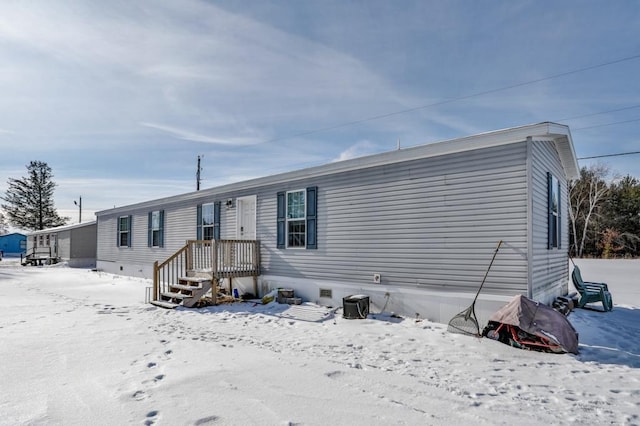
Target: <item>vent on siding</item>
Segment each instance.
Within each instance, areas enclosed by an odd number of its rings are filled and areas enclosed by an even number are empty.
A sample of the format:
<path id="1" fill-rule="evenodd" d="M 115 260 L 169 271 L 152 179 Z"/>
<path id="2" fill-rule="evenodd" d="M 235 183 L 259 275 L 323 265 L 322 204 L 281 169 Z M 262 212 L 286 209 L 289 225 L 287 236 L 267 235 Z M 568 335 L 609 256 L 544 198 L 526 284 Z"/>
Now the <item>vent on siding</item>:
<path id="1" fill-rule="evenodd" d="M 332 290 L 330 289 L 320 289 L 319 292 L 319 296 L 322 298 L 332 298 Z"/>

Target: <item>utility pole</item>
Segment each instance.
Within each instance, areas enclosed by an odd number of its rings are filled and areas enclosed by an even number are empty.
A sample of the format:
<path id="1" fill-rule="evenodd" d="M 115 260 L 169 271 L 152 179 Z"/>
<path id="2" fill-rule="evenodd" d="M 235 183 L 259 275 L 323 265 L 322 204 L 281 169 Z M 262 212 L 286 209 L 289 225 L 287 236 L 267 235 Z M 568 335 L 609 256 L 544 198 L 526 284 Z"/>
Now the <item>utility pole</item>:
<path id="1" fill-rule="evenodd" d="M 82 198 L 80 195 L 79 200 L 79 202 L 78 202 L 74 200 L 74 204 L 79 207 L 79 222 L 77 223 L 81 223 L 82 219 Z"/>
<path id="2" fill-rule="evenodd" d="M 200 189 L 200 183 L 201 177 L 200 179 L 201 167 L 201 157 L 202 156 L 198 155 L 197 160 L 197 166 L 196 179 L 197 183 L 196 188 L 198 192 Z"/>

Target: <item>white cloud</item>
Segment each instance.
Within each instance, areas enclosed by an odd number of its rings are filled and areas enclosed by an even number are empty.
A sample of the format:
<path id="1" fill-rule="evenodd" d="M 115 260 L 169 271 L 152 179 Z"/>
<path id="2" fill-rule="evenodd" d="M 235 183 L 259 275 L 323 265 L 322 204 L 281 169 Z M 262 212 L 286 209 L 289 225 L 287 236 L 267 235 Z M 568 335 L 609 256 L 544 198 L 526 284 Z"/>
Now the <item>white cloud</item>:
<path id="1" fill-rule="evenodd" d="M 169 133 L 179 139 L 197 142 L 226 145 L 252 145 L 260 143 L 262 141 L 255 138 L 232 136 L 227 138 L 217 138 L 192 132 L 190 131 L 169 126 L 152 123 L 141 122 L 140 125 Z"/>
<path id="2" fill-rule="evenodd" d="M 376 146 L 369 141 L 360 141 L 340 153 L 338 157 L 332 160 L 332 162 L 335 162 L 347 160 L 375 153 L 376 151 Z"/>
<path id="3" fill-rule="evenodd" d="M 172 139 L 229 147 L 253 145 L 266 141 L 288 139 L 293 135 L 337 124 L 342 121 L 384 113 L 412 103 L 364 63 L 349 55 L 319 43 L 238 14 L 229 13 L 213 4 L 198 1 L 168 2 L 154 3 L 74 3 L 54 4 L 47 2 L 0 4 L 0 41 L 12 48 L 0 51 L 0 61 L 13 65 L 11 75 L 0 81 L 0 116 L 7 120 L 28 149 L 50 149 L 54 140 L 56 149 L 85 150 L 88 142 L 127 147 L 130 153 L 146 148 L 149 140 L 170 144 Z M 328 138 L 325 152 L 334 152 L 342 142 Z M 132 175 L 139 173 L 135 168 L 122 172 Z M 380 121 L 374 127 L 383 128 L 388 124 Z M 144 127 L 158 132 L 143 131 Z"/>

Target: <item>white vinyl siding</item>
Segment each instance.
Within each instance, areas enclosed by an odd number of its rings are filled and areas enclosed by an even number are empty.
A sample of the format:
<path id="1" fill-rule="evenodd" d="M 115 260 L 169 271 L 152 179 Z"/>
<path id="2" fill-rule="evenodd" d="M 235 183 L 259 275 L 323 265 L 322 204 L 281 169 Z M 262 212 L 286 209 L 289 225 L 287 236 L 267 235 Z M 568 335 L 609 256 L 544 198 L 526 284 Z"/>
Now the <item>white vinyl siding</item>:
<path id="1" fill-rule="evenodd" d="M 133 274 L 150 277 L 150 272 L 154 261 L 163 261 L 185 245 L 187 240 L 195 240 L 197 236 L 197 205 L 212 199 L 203 193 L 200 197 L 187 202 L 177 197 L 169 201 L 165 200 L 157 200 L 155 204 L 148 204 L 133 207 L 125 212 L 132 215 L 132 250 L 118 250 L 115 244 L 109 241 L 107 237 L 117 225 L 118 217 L 123 214 L 114 215 L 104 215 L 98 216 L 98 240 L 97 259 L 101 262 L 114 263 L 120 265 L 132 265 Z M 151 249 L 147 244 L 148 216 L 149 210 L 163 209 L 165 220 L 171 226 L 165 226 L 163 230 L 164 246 Z M 221 213 L 221 238 L 235 239 L 235 209 L 222 208 Z M 140 273 L 140 269 L 146 272 Z"/>
<path id="2" fill-rule="evenodd" d="M 301 171 L 272 176 L 124 207 L 98 213 L 98 261 L 135 266 L 136 271 L 152 267 L 154 260 L 163 261 L 196 235 L 198 205 L 253 195 L 257 200 L 256 234 L 259 241 L 262 273 L 267 275 L 356 284 L 371 284 L 373 272 L 382 275 L 382 285 L 456 293 L 474 294 L 483 278 L 498 240 L 504 241 L 487 278 L 483 293 L 505 296 L 520 294 L 544 294 L 557 288 L 559 282 L 568 277 L 566 269 L 567 226 L 566 179 L 560 157 L 571 163 L 574 157 L 559 156 L 554 142 L 517 140 L 472 149 L 475 139 L 471 138 L 434 145 L 385 153 L 370 159 L 356 159 Z M 313 250 L 286 250 L 277 247 L 279 194 L 316 187 L 317 248 Z M 547 172 L 553 173 L 560 181 L 561 249 L 548 250 L 548 215 Z M 148 211 L 162 208 L 172 224 L 165 232 L 165 247 L 149 250 L 144 237 Z M 117 250 L 113 241 L 113 231 L 120 215 L 132 215 L 132 250 Z M 221 209 L 220 232 L 222 240 L 236 237 L 236 207 Z M 534 129 L 542 134 L 547 127 L 541 126 Z M 437 155 L 419 155 L 434 151 Z"/>
<path id="3" fill-rule="evenodd" d="M 147 238 L 148 226 L 148 216 L 149 208 L 139 208 L 129 211 L 132 217 L 132 250 L 125 251 L 117 250 L 116 246 L 106 239 L 110 232 L 109 228 L 114 229 L 117 225 L 118 216 L 109 216 L 99 217 L 97 226 L 98 240 L 97 257 L 98 261 L 114 262 L 123 264 L 128 263 L 139 266 L 151 266 L 155 260 L 163 261 L 185 244 L 187 239 L 196 239 L 196 206 L 182 205 L 178 203 L 170 203 L 166 204 L 158 204 L 157 208 L 163 208 L 165 212 L 165 219 L 170 218 L 171 226 L 166 226 L 163 232 L 164 246 L 151 250 L 148 246 Z"/>
<path id="4" fill-rule="evenodd" d="M 123 253 L 114 249 L 103 235 L 118 215 L 102 214 L 98 216 L 98 261 L 140 265 L 137 269 L 150 268 L 155 260 L 163 261 L 196 235 L 196 206 L 205 200 L 234 198 L 250 195 L 257 195 L 257 238 L 261 244 L 261 265 L 264 274 L 348 282 L 370 282 L 373 271 L 381 274 L 385 285 L 453 291 L 477 291 L 498 240 L 502 239 L 508 242 L 498 255 L 485 285 L 485 291 L 497 294 L 513 295 L 527 292 L 527 261 L 519 253 L 526 252 L 527 235 L 526 143 L 519 143 L 332 174 L 317 178 L 259 186 L 236 192 L 212 192 L 157 201 L 155 206 L 148 203 L 132 207 L 133 223 L 133 250 Z M 318 250 L 278 250 L 276 246 L 277 192 L 282 191 L 297 191 L 314 185 L 318 186 L 317 205 Z M 138 233 L 145 232 L 148 210 L 162 207 L 172 226 L 165 233 L 165 248 L 153 251 L 148 249 Z M 236 208 L 221 210 L 221 238 L 235 238 Z"/>
<path id="5" fill-rule="evenodd" d="M 532 232 L 531 287 L 531 298 L 547 303 L 553 294 L 567 294 L 569 280 L 567 256 L 568 238 L 568 222 L 567 201 L 568 195 L 567 182 L 559 155 L 553 142 L 547 141 L 533 141 L 531 148 L 532 164 Z M 558 233 L 561 238 L 558 242 L 559 248 L 549 249 L 549 190 L 547 172 L 559 180 L 559 210 Z"/>
<path id="6" fill-rule="evenodd" d="M 261 259 L 264 273 L 305 278 L 370 283 L 373 272 L 382 273 L 384 284 L 437 289 L 474 290 L 479 285 L 499 238 L 509 241 L 512 253 L 498 257 L 486 285 L 489 290 L 505 294 L 526 292 L 526 259 L 513 255 L 513 250 L 524 250 L 526 246 L 526 197 L 525 144 L 521 143 L 506 146 L 408 162 L 398 165 L 388 165 L 328 176 L 315 180 L 291 182 L 291 191 L 309 184 L 318 184 L 318 251 L 323 254 L 306 251 L 273 251 L 275 240 L 263 236 L 275 234 L 276 197 L 259 197 L 258 234 L 262 244 Z"/>

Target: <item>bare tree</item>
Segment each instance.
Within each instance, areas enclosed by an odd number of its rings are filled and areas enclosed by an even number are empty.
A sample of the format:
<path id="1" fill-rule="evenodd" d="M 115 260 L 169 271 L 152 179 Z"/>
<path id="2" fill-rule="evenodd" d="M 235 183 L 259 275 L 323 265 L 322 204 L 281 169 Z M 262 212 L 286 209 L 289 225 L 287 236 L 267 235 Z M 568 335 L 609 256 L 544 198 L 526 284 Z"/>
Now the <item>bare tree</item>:
<path id="1" fill-rule="evenodd" d="M 574 252 L 579 258 L 583 255 L 585 244 L 592 221 L 599 216 L 599 208 L 605 199 L 609 190 L 606 180 L 610 172 L 609 167 L 603 164 L 596 164 L 589 167 L 590 168 L 583 167 L 580 172 L 580 179 L 570 182 L 569 187 L 569 214 L 574 238 L 573 245 Z"/>

